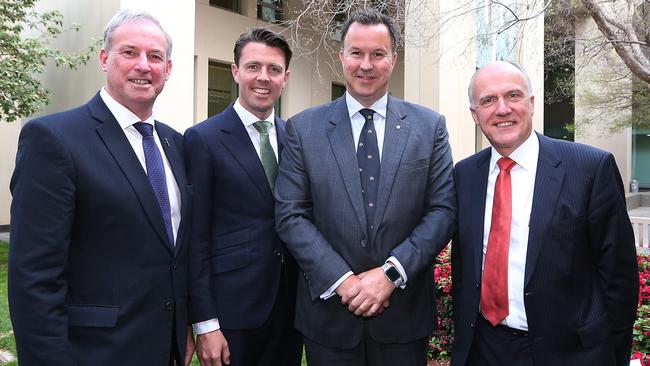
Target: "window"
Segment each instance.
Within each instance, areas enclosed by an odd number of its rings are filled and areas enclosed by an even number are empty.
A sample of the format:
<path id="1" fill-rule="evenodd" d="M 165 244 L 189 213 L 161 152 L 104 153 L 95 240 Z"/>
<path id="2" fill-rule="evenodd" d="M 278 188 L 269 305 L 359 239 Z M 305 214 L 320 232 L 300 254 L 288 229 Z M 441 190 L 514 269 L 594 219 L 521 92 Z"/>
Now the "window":
<path id="1" fill-rule="evenodd" d="M 210 3 L 209 1 L 210 6 L 218 7 L 230 10 L 237 12 L 239 12 L 240 9 L 239 0 L 210 0 Z"/>
<path id="2" fill-rule="evenodd" d="M 344 94 L 346 90 L 345 86 L 341 84 L 332 83 L 331 101 L 332 100 L 334 100 L 344 95 Z"/>
<path id="3" fill-rule="evenodd" d="M 238 95 L 238 87 L 232 77 L 230 65 L 213 62 L 209 62 L 208 79 L 208 117 L 212 116 L 221 112 L 227 108 L 229 104 L 235 101 Z"/>
<path id="4" fill-rule="evenodd" d="M 257 5 L 257 18 L 273 23 L 281 23 L 283 20 L 283 7 L 282 0 L 258 0 Z"/>

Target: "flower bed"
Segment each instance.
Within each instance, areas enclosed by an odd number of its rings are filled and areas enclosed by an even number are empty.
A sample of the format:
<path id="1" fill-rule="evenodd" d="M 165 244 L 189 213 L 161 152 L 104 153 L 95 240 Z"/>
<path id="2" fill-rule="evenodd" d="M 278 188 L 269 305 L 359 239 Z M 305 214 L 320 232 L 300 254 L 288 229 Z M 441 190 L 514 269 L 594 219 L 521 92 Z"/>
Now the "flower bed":
<path id="1" fill-rule="evenodd" d="M 441 360 L 448 359 L 451 353 L 451 347 L 453 340 L 453 331 L 451 289 L 452 285 L 451 278 L 451 267 L 450 258 L 451 246 L 449 245 L 438 255 L 434 271 L 436 286 L 437 305 L 439 314 L 438 327 L 430 339 L 428 353 L 430 359 Z M 632 359 L 640 359 L 643 366 L 650 366 L 650 255 L 638 254 L 638 263 L 640 282 L 638 312 L 633 332 Z"/>

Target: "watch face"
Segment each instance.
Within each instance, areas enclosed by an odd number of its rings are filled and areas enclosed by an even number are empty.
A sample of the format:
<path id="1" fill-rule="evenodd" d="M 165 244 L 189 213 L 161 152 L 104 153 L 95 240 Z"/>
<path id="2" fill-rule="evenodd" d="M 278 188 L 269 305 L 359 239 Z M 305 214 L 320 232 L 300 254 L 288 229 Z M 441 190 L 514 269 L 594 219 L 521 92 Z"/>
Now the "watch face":
<path id="1" fill-rule="evenodd" d="M 385 272 L 387 277 L 393 282 L 394 282 L 400 279 L 401 277 L 398 270 L 394 267 L 390 266 Z"/>

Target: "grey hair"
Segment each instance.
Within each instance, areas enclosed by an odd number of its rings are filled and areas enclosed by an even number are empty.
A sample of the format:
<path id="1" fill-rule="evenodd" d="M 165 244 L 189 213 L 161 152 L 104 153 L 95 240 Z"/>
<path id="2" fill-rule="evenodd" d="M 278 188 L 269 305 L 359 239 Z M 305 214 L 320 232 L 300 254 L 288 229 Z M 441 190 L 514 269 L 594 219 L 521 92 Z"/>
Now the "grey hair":
<path id="1" fill-rule="evenodd" d="M 172 50 L 172 42 L 171 38 L 167 32 L 162 26 L 158 19 L 145 11 L 138 10 L 124 9 L 113 16 L 106 26 L 103 35 L 103 48 L 108 51 L 112 45 L 112 38 L 113 34 L 118 27 L 126 23 L 142 20 L 147 20 L 152 22 L 158 26 L 164 35 L 167 43 L 167 48 L 166 55 L 167 59 L 170 59 Z"/>
<path id="2" fill-rule="evenodd" d="M 501 60 L 501 62 L 505 62 L 513 66 L 519 70 L 523 75 L 527 85 L 527 92 L 529 97 L 533 95 L 532 90 L 532 86 L 530 78 L 528 74 L 524 68 L 519 64 L 513 61 Z M 472 91 L 474 82 L 477 75 L 482 68 L 478 68 L 475 72 L 471 78 L 469 83 L 468 90 L 468 95 L 470 106 L 473 106 L 473 98 Z"/>

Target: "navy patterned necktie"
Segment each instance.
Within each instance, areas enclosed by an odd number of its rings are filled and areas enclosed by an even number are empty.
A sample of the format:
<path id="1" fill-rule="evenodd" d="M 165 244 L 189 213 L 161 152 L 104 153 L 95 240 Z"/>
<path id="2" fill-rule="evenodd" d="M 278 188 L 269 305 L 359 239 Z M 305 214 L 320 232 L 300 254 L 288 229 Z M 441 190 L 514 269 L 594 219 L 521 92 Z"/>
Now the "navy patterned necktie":
<path id="1" fill-rule="evenodd" d="M 174 240 L 171 219 L 171 211 L 164 167 L 162 156 L 156 144 L 153 134 L 153 124 L 138 122 L 133 125 L 143 137 L 142 141 L 146 164 L 147 175 L 160 207 L 166 230 L 170 243 L 174 246 Z"/>
<path id="2" fill-rule="evenodd" d="M 370 109 L 362 109 L 358 112 L 365 118 L 365 123 L 361 132 L 357 149 L 357 156 L 360 174 L 361 185 L 367 218 L 368 230 L 373 230 L 377 200 L 380 169 L 380 164 L 378 144 L 375 127 L 373 120 L 374 110 Z"/>

